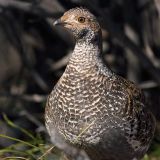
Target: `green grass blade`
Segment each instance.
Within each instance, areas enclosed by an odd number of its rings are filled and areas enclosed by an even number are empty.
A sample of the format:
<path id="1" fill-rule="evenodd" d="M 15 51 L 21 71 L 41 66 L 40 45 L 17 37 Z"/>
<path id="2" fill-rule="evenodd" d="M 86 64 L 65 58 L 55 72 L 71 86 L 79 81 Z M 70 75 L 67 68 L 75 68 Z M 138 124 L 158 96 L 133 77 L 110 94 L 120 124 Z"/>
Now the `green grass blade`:
<path id="1" fill-rule="evenodd" d="M 12 137 L 6 135 L 0 134 L 0 137 L 9 139 L 14 141 L 19 142 L 31 147 L 38 148 L 37 146 L 33 145 L 30 143 L 16 138 Z"/>
<path id="2" fill-rule="evenodd" d="M 22 128 L 14 123 L 4 114 L 3 113 L 3 117 L 5 121 L 6 121 L 8 125 L 14 128 L 18 129 L 26 135 L 34 140 L 36 140 L 36 138 L 30 133 L 26 130 Z"/>

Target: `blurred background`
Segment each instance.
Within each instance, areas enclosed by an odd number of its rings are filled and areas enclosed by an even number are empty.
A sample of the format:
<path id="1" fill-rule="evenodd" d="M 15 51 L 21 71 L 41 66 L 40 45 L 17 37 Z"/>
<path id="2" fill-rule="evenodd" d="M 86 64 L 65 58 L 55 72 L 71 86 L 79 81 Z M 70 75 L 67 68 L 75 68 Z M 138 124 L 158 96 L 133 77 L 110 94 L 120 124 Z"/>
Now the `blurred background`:
<path id="1" fill-rule="evenodd" d="M 63 154 L 51 144 L 44 125 L 44 111 L 47 94 L 49 94 L 64 70 L 74 46 L 74 39 L 67 31 L 60 27 L 54 27 L 53 22 L 63 14 L 67 10 L 74 7 L 82 6 L 87 8 L 96 15 L 102 27 L 103 39 L 103 56 L 106 62 L 110 67 L 114 71 L 118 74 L 129 79 L 139 85 L 145 93 L 146 99 L 149 107 L 156 117 L 157 121 L 157 127 L 155 136 L 151 148 L 145 156 L 143 160 L 160 160 L 160 68 L 160 0 L 69 0 L 0 0 L 0 160 L 8 159 L 47 160 L 60 160 Z"/>

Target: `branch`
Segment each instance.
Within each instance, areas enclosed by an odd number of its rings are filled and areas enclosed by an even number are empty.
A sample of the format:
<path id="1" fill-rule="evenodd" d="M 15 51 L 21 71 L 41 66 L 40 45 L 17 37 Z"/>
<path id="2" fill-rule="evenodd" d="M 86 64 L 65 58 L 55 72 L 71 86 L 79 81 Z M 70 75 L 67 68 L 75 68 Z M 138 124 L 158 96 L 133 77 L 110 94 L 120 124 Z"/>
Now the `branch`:
<path id="1" fill-rule="evenodd" d="M 4 9 L 8 9 L 12 8 L 20 10 L 26 12 L 38 15 L 42 17 L 58 17 L 62 14 L 59 12 L 60 13 L 55 13 L 51 12 L 46 9 L 44 9 L 40 6 L 37 4 L 29 2 L 25 2 L 14 0 L 0 0 L 0 8 Z"/>
<path id="2" fill-rule="evenodd" d="M 42 131 L 46 133 L 47 133 L 46 130 L 45 126 L 31 113 L 30 114 L 27 110 L 23 109 L 24 110 L 20 111 L 20 116 L 23 116 L 24 118 L 24 116 L 30 121 L 37 126 L 39 127 L 35 130 L 38 132 L 42 132 Z"/>
<path id="3" fill-rule="evenodd" d="M 30 102 L 34 102 L 39 103 L 44 102 L 46 100 L 47 96 L 45 95 L 31 94 L 33 95 L 24 94 L 20 95 L 22 94 L 13 94 L 5 92 L 0 92 L 0 97 L 2 97 L 14 99 L 18 99 Z"/>
<path id="4" fill-rule="evenodd" d="M 54 71 L 59 69 L 67 65 L 68 62 L 71 55 L 71 53 L 68 53 L 66 56 L 62 57 L 59 61 L 50 63 L 51 70 L 53 70 Z"/>

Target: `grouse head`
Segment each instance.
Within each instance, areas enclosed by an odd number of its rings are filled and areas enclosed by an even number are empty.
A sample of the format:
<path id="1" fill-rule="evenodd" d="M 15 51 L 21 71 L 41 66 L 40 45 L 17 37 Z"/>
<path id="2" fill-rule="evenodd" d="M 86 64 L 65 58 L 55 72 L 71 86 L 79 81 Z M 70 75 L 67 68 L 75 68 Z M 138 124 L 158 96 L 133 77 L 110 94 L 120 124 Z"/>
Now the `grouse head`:
<path id="1" fill-rule="evenodd" d="M 76 40 L 83 40 L 92 41 L 97 39 L 95 38 L 100 36 L 98 35 L 102 33 L 101 32 L 100 26 L 95 16 L 86 9 L 84 8 L 73 8 L 66 12 L 65 12 L 63 16 L 54 22 L 54 25 L 61 25 L 68 29 L 72 33 Z"/>

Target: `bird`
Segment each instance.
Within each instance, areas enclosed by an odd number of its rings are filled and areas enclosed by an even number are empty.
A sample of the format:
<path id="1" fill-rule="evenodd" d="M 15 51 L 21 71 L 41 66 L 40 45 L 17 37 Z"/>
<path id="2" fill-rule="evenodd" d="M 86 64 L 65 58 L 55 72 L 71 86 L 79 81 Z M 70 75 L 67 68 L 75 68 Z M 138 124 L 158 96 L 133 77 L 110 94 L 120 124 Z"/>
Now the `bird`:
<path id="1" fill-rule="evenodd" d="M 65 12 L 62 17 L 55 21 L 53 25 L 59 25 L 67 29 L 73 36 L 75 40 L 75 46 L 69 60 L 65 70 L 63 74 L 51 92 L 47 99 L 45 111 L 45 122 L 48 133 L 52 138 L 58 134 L 53 134 L 53 130 L 63 137 L 66 142 L 78 148 L 83 148 L 91 160 L 140 160 L 147 151 L 153 139 L 155 128 L 155 119 L 151 112 L 148 110 L 144 95 L 140 88 L 132 82 L 114 73 L 104 61 L 102 57 L 102 34 L 100 25 L 96 17 L 87 9 L 83 7 L 76 7 Z"/>

